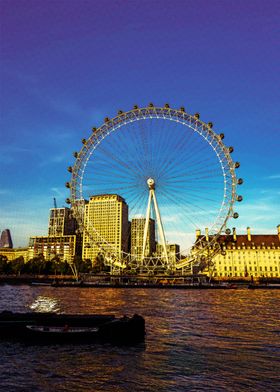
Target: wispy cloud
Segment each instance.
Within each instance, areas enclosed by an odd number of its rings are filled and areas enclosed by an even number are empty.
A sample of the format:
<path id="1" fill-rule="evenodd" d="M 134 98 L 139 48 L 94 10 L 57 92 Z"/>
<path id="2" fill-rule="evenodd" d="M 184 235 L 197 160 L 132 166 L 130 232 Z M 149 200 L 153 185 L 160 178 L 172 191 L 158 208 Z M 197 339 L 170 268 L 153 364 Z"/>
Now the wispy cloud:
<path id="1" fill-rule="evenodd" d="M 56 187 L 52 187 L 51 190 L 54 194 L 54 196 L 57 196 L 61 198 L 65 198 L 67 193 L 66 188 L 62 188 L 62 187 L 60 188 Z"/>
<path id="2" fill-rule="evenodd" d="M 0 195 L 8 195 L 12 192 L 10 190 L 6 189 L 0 189 Z"/>
<path id="3" fill-rule="evenodd" d="M 64 153 L 62 154 L 58 154 L 51 156 L 44 160 L 39 163 L 39 167 L 43 167 L 49 165 L 65 162 L 67 162 L 69 157 L 68 154 L 64 154 Z"/>
<path id="4" fill-rule="evenodd" d="M 272 180 L 276 180 L 280 179 L 280 174 L 276 174 L 272 175 L 265 177 L 265 179 Z"/>
<path id="5" fill-rule="evenodd" d="M 36 152 L 34 149 L 21 147 L 10 145 L 2 145 L 4 146 L 0 146 L 0 164 L 7 165 L 9 165 L 19 161 L 19 155 L 22 156 L 22 154 L 36 154 Z"/>

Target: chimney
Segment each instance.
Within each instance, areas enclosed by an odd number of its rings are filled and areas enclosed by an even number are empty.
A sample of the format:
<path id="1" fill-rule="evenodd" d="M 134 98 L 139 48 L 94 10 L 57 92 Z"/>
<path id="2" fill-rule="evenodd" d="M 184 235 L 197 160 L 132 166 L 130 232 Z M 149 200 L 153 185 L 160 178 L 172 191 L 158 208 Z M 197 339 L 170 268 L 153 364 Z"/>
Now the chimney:
<path id="1" fill-rule="evenodd" d="M 208 228 L 205 228 L 205 234 L 207 243 L 209 240 L 209 233 Z"/>
<path id="2" fill-rule="evenodd" d="M 197 229 L 196 232 L 196 239 L 198 239 L 201 234 L 201 230 L 199 229 Z"/>
<path id="3" fill-rule="evenodd" d="M 248 241 L 251 241 L 251 236 L 250 227 L 247 227 L 247 237 Z"/>
<path id="4" fill-rule="evenodd" d="M 279 242 L 280 240 L 280 225 L 278 225 L 277 227 Z"/>
<path id="5" fill-rule="evenodd" d="M 236 229 L 234 226 L 233 231 L 233 240 L 236 241 L 237 240 L 236 233 Z"/>

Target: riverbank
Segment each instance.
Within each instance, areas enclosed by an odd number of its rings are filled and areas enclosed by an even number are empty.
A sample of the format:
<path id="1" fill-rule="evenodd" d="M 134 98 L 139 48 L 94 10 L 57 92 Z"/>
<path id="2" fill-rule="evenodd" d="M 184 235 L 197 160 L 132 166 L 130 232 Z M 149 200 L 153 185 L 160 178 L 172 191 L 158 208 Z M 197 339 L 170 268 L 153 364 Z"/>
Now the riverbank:
<path id="1" fill-rule="evenodd" d="M 193 289 L 191 290 L 201 289 L 280 289 L 280 279 L 272 279 L 260 280 L 256 282 L 249 280 L 229 280 L 217 281 L 213 280 L 209 281 L 204 277 L 177 276 L 179 277 L 169 276 L 157 276 L 153 277 L 137 276 L 101 275 L 82 276 L 80 280 L 75 280 L 73 275 L 22 275 L 18 276 L 12 275 L 0 275 L 0 285 L 6 284 L 13 285 L 51 286 L 53 287 L 72 288 L 76 287 L 87 288 L 128 288 L 171 289 Z"/>
<path id="2" fill-rule="evenodd" d="M 75 280 L 72 275 L 31 275 L 28 274 L 24 275 L 0 275 L 0 285 L 2 284 L 19 285 L 25 284 L 40 283 L 46 283 L 51 284 L 57 282 L 74 282 Z"/>

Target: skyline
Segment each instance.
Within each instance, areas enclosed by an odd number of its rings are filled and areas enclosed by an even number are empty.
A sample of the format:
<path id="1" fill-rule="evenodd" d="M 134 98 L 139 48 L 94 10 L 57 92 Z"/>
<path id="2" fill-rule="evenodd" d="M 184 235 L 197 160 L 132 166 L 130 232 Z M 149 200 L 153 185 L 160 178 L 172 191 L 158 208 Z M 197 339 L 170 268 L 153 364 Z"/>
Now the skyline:
<path id="1" fill-rule="evenodd" d="M 252 233 L 275 233 L 280 220 L 279 214 L 280 188 L 279 152 L 280 142 L 279 119 L 279 52 L 276 45 L 280 38 L 277 29 L 280 7 L 276 1 L 256 1 L 245 4 L 241 1 L 230 4 L 214 1 L 176 1 L 171 4 L 164 1 L 133 1 L 124 5 L 117 1 L 90 2 L 84 1 L 45 3 L 41 1 L 2 2 L 1 49 L 1 69 L 0 230 L 10 228 L 15 246 L 27 246 L 29 236 L 47 234 L 49 209 L 53 207 L 53 196 L 61 208 L 70 194 L 63 184 L 71 179 L 66 167 L 74 163 L 73 152 L 82 148 L 81 139 L 90 135 L 92 126 L 101 126 L 105 117 L 114 117 L 119 109 L 127 111 L 137 104 L 141 107 L 153 102 L 158 107 L 168 102 L 174 109 L 184 105 L 188 113 L 200 112 L 202 121 L 214 123 L 213 131 L 225 133 L 225 144 L 234 146 L 233 158 L 242 164 L 236 174 L 245 180 L 239 192 L 245 199 L 234 207 L 241 217 L 229 221 L 228 227 L 236 227 L 239 233 L 245 233 L 247 225 L 252 228 Z"/>

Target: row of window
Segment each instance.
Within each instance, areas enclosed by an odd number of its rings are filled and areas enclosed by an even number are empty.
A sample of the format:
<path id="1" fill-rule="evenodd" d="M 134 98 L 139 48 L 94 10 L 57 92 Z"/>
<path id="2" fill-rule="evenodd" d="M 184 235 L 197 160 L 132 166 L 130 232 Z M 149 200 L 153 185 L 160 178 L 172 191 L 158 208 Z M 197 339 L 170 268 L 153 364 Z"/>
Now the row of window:
<path id="1" fill-rule="evenodd" d="M 271 266 L 269 267 L 265 266 L 264 268 L 261 266 L 258 267 L 260 268 L 254 267 L 254 268 L 250 266 L 248 269 L 249 271 L 255 270 L 256 271 L 273 271 L 273 267 Z M 234 267 L 228 266 L 230 267 L 224 266 L 224 268 L 220 268 L 221 270 L 228 271 L 226 270 L 230 271 L 234 270 L 235 271 L 239 270 L 236 266 Z M 278 267 L 276 265 L 274 268 L 274 271 L 278 271 Z M 247 269 L 247 268 L 243 269 L 242 270 L 242 271 Z"/>
<path id="2" fill-rule="evenodd" d="M 248 260 L 243 260 L 237 259 L 239 260 L 227 260 L 223 261 L 219 260 L 218 264 L 233 264 L 237 263 L 240 264 L 244 263 L 251 264 L 267 264 L 267 260 L 263 260 L 261 259 L 257 261 L 256 260 L 252 261 L 251 260 L 247 261 Z M 270 263 L 278 264 L 279 262 L 275 257 L 274 260 L 271 260 Z"/>
<path id="3" fill-rule="evenodd" d="M 218 273 L 214 273 L 213 276 L 216 277 L 246 277 L 245 273 L 244 275 L 243 273 L 242 275 L 237 273 L 234 274 L 230 273 L 226 274 Z M 274 273 L 269 273 L 271 274 L 266 273 L 261 276 L 268 277 L 276 277 L 280 276 L 278 272 Z M 259 274 L 255 273 L 253 273 L 249 275 L 251 275 L 255 277 L 259 277 Z"/>

